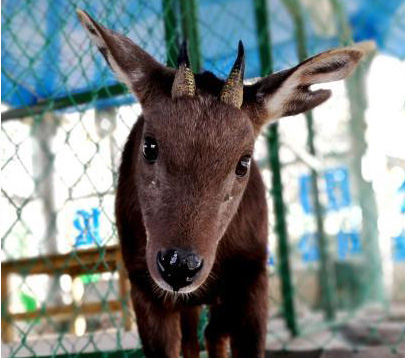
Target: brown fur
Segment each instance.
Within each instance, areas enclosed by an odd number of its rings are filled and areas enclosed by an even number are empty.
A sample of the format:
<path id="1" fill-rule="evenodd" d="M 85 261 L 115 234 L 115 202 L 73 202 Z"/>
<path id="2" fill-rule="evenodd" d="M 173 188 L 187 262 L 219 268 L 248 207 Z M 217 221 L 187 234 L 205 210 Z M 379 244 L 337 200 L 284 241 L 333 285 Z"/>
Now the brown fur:
<path id="1" fill-rule="evenodd" d="M 145 353 L 150 352 L 150 357 L 178 357 L 180 350 L 180 320 L 183 328 L 196 328 L 195 317 L 189 312 L 190 308 L 206 304 L 211 304 L 210 322 L 206 331 L 207 346 L 211 357 L 224 357 L 227 338 L 231 339 L 232 350 L 237 357 L 263 357 L 264 348 L 267 302 L 266 250 L 267 236 L 267 213 L 265 197 L 265 190 L 256 165 L 252 166 L 249 180 L 237 213 L 231 222 L 218 246 L 215 263 L 209 277 L 204 285 L 191 294 L 175 297 L 171 295 L 163 296 L 156 292 L 157 288 L 149 274 L 145 258 L 146 234 L 142 222 L 142 215 L 137 198 L 137 189 L 134 177 L 137 165 L 133 153 L 140 144 L 140 134 L 145 121 L 141 118 L 134 127 L 124 151 L 117 194 L 116 208 L 117 222 L 121 240 L 123 255 L 132 285 L 134 306 Z M 190 338 L 191 343 L 185 344 L 183 339 L 183 354 L 195 358 L 195 332 L 187 330 L 183 331 L 183 336 Z M 184 310 L 188 310 L 188 314 L 184 314 Z M 177 340 L 177 344 L 169 343 Z"/>
<path id="2" fill-rule="evenodd" d="M 205 333 L 207 350 L 210 358 L 225 358 L 229 342 L 233 357 L 264 357 L 267 310 L 267 276 L 266 272 L 267 216 L 265 189 L 256 164 L 253 160 L 246 176 L 236 176 L 235 170 L 241 158 L 253 153 L 255 140 L 264 124 L 285 115 L 295 114 L 312 108 L 326 100 L 331 94 L 325 90 L 311 91 L 310 85 L 344 78 L 351 72 L 362 55 L 361 51 L 350 48 L 329 51 L 314 57 L 291 69 L 264 78 L 252 85 L 243 87 L 243 102 L 241 96 L 241 79 L 235 82 L 237 89 L 226 88 L 237 99 L 224 103 L 221 99 L 224 82 L 208 72 L 195 76 L 195 84 L 189 71 L 186 83 L 181 73 L 173 86 L 176 71 L 160 64 L 126 37 L 104 27 L 79 10 L 80 20 L 115 73 L 139 99 L 142 105 L 143 113 L 132 129 L 122 155 L 116 200 L 116 220 L 123 258 L 131 284 L 132 298 L 145 356 L 149 358 L 177 358 L 182 350 L 184 358 L 195 358 L 200 355 L 196 333 L 201 305 L 210 305 L 210 318 Z M 175 292 L 165 283 L 158 270 L 156 260 L 158 252 L 173 248 L 180 248 L 196 253 L 204 260 L 204 264 L 191 283 Z M 148 163 L 142 154 L 144 139 L 151 135 L 158 144 L 159 156 L 153 164 Z M 240 43 L 237 63 L 243 68 L 243 48 Z M 186 57 L 184 52 L 183 71 L 188 71 Z M 172 88 L 181 84 L 187 83 L 187 88 Z"/>

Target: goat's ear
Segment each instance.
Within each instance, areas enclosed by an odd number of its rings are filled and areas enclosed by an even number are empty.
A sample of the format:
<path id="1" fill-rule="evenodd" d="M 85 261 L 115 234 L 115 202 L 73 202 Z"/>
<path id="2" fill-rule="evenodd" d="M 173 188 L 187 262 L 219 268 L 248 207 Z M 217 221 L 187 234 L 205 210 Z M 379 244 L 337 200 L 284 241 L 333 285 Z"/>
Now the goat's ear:
<path id="1" fill-rule="evenodd" d="M 345 78 L 350 75 L 364 54 L 374 49 L 374 42 L 364 42 L 351 47 L 331 50 L 310 58 L 293 68 L 277 73 L 271 75 L 260 80 L 252 86 L 245 86 L 247 98 L 246 99 L 245 108 L 253 111 L 253 119 L 255 128 L 258 133 L 263 125 L 268 122 L 286 116 L 295 115 L 311 109 L 326 101 L 331 95 L 331 90 L 319 89 L 314 91 L 310 89 L 311 85 L 340 80 Z"/>
<path id="2" fill-rule="evenodd" d="M 164 87 L 158 83 L 154 83 L 154 81 L 160 81 L 164 82 L 164 77 L 174 77 L 174 71 L 157 62 L 153 57 L 132 42 L 129 38 L 104 27 L 89 16 L 85 11 L 78 9 L 77 13 L 80 20 L 92 40 L 96 45 L 119 81 L 123 82 L 138 98 L 142 104 L 159 91 L 163 91 Z M 170 87 L 167 92 L 170 93 Z"/>

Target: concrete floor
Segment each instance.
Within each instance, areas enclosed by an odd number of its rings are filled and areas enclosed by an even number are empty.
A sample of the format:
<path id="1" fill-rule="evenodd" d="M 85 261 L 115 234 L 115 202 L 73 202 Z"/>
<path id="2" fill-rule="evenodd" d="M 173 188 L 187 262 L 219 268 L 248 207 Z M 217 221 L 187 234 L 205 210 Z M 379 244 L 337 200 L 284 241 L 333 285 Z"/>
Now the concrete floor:
<path id="1" fill-rule="evenodd" d="M 324 323 L 321 314 L 312 312 L 306 313 L 300 312 L 300 325 L 302 333 L 299 337 L 291 338 L 285 327 L 283 319 L 279 317 L 273 317 L 269 320 L 267 342 L 268 353 L 266 357 L 273 358 L 405 358 L 405 307 L 399 307 L 391 308 L 388 314 L 380 308 L 369 307 L 361 311 L 357 311 L 350 316 L 346 313 L 338 314 L 338 320 L 342 323 L 328 328 Z M 45 335 L 38 339 L 31 339 L 24 343 L 16 342 L 8 345 L 2 344 L 1 351 L 3 357 L 19 357 L 48 356 L 56 354 L 102 352 L 122 350 L 132 350 L 140 345 L 136 328 L 130 332 L 112 329 L 108 329 L 79 337 L 72 334 L 65 334 L 62 338 L 57 335 Z M 207 357 L 202 353 L 201 358 Z"/>

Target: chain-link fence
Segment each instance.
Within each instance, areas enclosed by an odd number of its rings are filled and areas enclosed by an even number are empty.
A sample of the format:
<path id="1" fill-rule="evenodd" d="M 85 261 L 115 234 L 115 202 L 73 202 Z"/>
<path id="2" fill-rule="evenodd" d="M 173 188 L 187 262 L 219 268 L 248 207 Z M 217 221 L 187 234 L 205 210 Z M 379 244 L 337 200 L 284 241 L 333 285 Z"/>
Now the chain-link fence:
<path id="1" fill-rule="evenodd" d="M 114 221 L 114 196 L 121 149 L 141 109 L 123 85 L 117 83 L 95 46 L 91 45 L 76 16 L 75 9 L 81 7 L 103 24 L 125 34 L 159 60 L 173 66 L 181 38 L 186 37 L 189 42 L 192 66 L 196 70 L 207 69 L 224 78 L 234 59 L 238 40 L 243 39 L 246 49 L 246 78 L 253 78 L 292 66 L 309 56 L 329 48 L 367 39 L 375 39 L 379 50 L 345 83 L 327 85 L 333 90 L 332 99 L 309 114 L 286 118 L 262 134 L 256 146 L 256 155 L 268 190 L 270 217 L 269 258 L 270 306 L 267 345 L 277 358 L 287 352 L 311 351 L 318 358 L 322 351 L 370 357 L 403 356 L 405 349 L 405 147 L 403 139 L 405 128 L 405 2 L 401 0 L 221 0 L 148 0 L 125 1 L 45 0 L 27 1 L 5 0 L 2 4 L 2 105 L 1 157 L 2 179 L 1 207 L 2 277 L 2 355 L 7 356 L 74 356 L 81 354 L 100 356 L 142 356 L 124 270 L 120 258 Z M 205 311 L 201 319 L 200 336 L 203 345 L 202 333 L 207 317 Z"/>

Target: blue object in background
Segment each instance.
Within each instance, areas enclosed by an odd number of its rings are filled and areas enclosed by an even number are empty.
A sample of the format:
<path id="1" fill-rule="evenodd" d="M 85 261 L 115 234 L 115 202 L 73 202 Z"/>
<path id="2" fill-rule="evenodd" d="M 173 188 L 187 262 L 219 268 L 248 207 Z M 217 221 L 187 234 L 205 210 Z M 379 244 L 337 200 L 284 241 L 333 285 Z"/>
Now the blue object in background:
<path id="1" fill-rule="evenodd" d="M 298 247 L 301 252 L 301 257 L 304 262 L 314 262 L 318 260 L 319 258 L 319 251 L 317 243 L 317 234 L 313 233 L 305 233 L 301 238 L 298 244 Z"/>
<path id="2" fill-rule="evenodd" d="M 403 232 L 400 236 L 394 237 L 393 238 L 393 258 L 394 262 L 405 262 L 405 232 Z"/>
<path id="3" fill-rule="evenodd" d="M 268 252 L 268 256 L 267 263 L 269 266 L 273 266 L 274 268 L 275 264 L 275 259 L 273 254 L 269 251 Z"/>
<path id="4" fill-rule="evenodd" d="M 311 200 L 312 196 L 311 179 L 311 175 L 304 175 L 299 178 L 299 188 L 300 186 L 299 193 L 300 201 L 304 211 L 307 215 L 313 213 L 313 209 Z"/>
<path id="5" fill-rule="evenodd" d="M 90 41 L 75 15 L 75 7 L 83 8 L 106 26 L 124 33 L 160 61 L 165 62 L 166 52 L 161 0 L 148 0 L 148 6 L 144 6 L 144 2 L 124 1 L 114 5 L 119 11 L 109 11 L 108 2 L 77 0 L 73 4 L 65 0 L 38 0 L 29 2 L 20 0 L 2 0 L 2 101 L 15 108 L 39 103 L 48 99 L 56 99 L 110 85 L 117 84 L 116 80 L 95 47 L 90 45 Z M 260 76 L 260 66 L 254 16 L 254 2 L 246 0 L 226 0 L 222 1 L 200 0 L 198 6 L 199 28 L 204 68 L 221 75 L 227 74 L 234 60 L 238 39 L 244 39 L 247 59 L 246 78 Z M 354 41 L 375 39 L 379 50 L 402 59 L 405 57 L 405 33 L 403 26 L 404 0 L 373 1 L 367 0 L 341 0 L 343 7 L 350 23 Z M 297 58 L 294 25 L 281 0 L 271 0 L 272 46 L 274 53 L 274 70 L 280 70 L 297 64 Z M 339 33 L 326 34 L 312 25 L 313 21 L 309 16 L 306 21 L 308 49 L 311 55 L 339 45 Z M 134 99 L 130 95 L 115 97 L 114 104 L 132 103 Z M 109 99 L 108 104 L 112 105 L 113 99 Z M 79 64 L 78 54 L 82 58 Z"/>
<path id="6" fill-rule="evenodd" d="M 346 232 L 340 231 L 337 235 L 337 255 L 340 260 L 343 260 L 351 256 L 357 255 L 361 253 L 362 251 L 360 236 L 359 232 L 354 231 L 352 232 Z"/>
<path id="7" fill-rule="evenodd" d="M 326 184 L 327 200 L 328 198 L 326 210 L 329 211 L 338 211 L 343 208 L 351 206 L 351 200 L 349 176 L 349 171 L 345 166 L 331 169 L 325 171 L 323 175 Z M 299 178 L 299 191 L 300 201 L 304 211 L 307 214 L 313 214 L 312 198 L 311 175 L 304 175 Z"/>
<path id="8" fill-rule="evenodd" d="M 345 232 L 341 231 L 336 235 L 337 247 L 337 255 L 338 259 L 343 260 L 347 259 L 349 257 L 357 255 L 362 252 L 362 248 L 360 236 L 359 232 L 355 231 L 349 232 Z M 319 258 L 319 251 L 317 242 L 318 238 L 316 233 L 305 233 L 301 238 L 298 244 L 298 249 L 300 250 L 302 261 L 308 263 L 317 261 Z M 405 248 L 405 242 L 404 244 L 404 250 Z"/>
<path id="9" fill-rule="evenodd" d="M 327 202 L 327 210 L 334 211 L 338 211 L 343 208 L 350 206 L 351 204 L 350 186 L 349 179 L 349 172 L 347 168 L 344 167 L 334 168 L 335 169 L 326 170 L 324 174 L 324 178 L 326 183 L 326 189 L 328 201 Z"/>
<path id="10" fill-rule="evenodd" d="M 398 190 L 399 192 L 404 193 L 403 200 L 401 207 L 401 213 L 404 214 L 405 214 L 405 180 Z"/>
<path id="11" fill-rule="evenodd" d="M 267 265 L 269 266 L 273 266 L 274 268 L 275 264 L 275 258 L 273 253 L 270 249 L 268 246 L 266 251 L 267 253 Z"/>
<path id="12" fill-rule="evenodd" d="M 99 222 L 100 210 L 97 208 L 93 208 L 90 212 L 83 210 L 79 210 L 76 212 L 76 216 L 73 222 L 74 227 L 80 232 L 76 237 L 74 246 L 79 247 L 88 246 L 93 244 L 100 245 L 101 243 L 101 238 L 99 232 Z"/>

